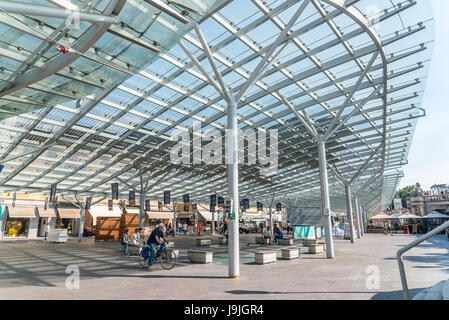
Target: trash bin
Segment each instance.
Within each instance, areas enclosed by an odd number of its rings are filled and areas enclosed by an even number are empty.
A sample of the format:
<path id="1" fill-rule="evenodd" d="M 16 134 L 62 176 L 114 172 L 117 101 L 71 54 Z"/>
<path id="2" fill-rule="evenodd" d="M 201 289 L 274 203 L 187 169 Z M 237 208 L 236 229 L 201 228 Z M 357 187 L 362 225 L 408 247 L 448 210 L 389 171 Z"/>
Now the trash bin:
<path id="1" fill-rule="evenodd" d="M 410 234 L 408 225 L 405 225 L 404 228 L 404 233 L 406 234 Z"/>

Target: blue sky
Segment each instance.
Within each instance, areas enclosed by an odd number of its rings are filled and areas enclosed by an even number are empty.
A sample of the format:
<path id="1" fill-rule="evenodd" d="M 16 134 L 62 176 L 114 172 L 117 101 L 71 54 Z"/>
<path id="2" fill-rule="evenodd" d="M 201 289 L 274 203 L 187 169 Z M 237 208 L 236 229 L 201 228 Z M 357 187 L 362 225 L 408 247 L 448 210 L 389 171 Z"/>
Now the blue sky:
<path id="1" fill-rule="evenodd" d="M 409 163 L 404 169 L 404 177 L 401 182 L 401 187 L 419 182 L 425 190 L 435 183 L 449 183 L 449 83 L 448 79 L 449 73 L 449 1 L 445 0 L 430 0 L 432 4 L 435 18 L 435 42 L 431 67 L 423 100 L 423 107 L 426 109 L 427 117 L 419 119 L 409 156 Z"/>

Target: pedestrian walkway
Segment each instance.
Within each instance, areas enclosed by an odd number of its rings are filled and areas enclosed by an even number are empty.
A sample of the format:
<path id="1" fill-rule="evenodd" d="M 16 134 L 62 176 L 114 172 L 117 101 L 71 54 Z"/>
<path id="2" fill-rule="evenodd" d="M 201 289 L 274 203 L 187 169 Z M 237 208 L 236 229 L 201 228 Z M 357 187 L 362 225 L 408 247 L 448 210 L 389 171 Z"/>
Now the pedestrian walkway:
<path id="1" fill-rule="evenodd" d="M 240 243 L 242 259 L 240 267 L 240 280 L 227 279 L 227 245 L 210 247 L 215 254 L 215 263 L 206 265 L 190 264 L 182 252 L 189 248 L 195 248 L 195 237 L 179 237 L 175 242 L 175 247 L 181 251 L 179 263 L 173 270 L 165 271 L 156 265 L 149 271 L 139 268 L 136 257 L 121 256 L 118 243 L 71 242 L 63 244 L 52 244 L 40 242 L 3 242 L 0 252 L 0 299 L 200 299 L 402 299 L 402 292 L 395 254 L 398 248 L 416 238 L 416 235 L 400 235 L 389 237 L 380 234 L 368 234 L 355 244 L 342 240 L 335 240 L 336 258 L 331 260 L 325 258 L 325 254 L 317 255 L 305 255 L 300 259 L 289 261 L 280 260 L 271 264 L 261 266 L 251 263 L 250 253 L 258 247 L 248 244 L 254 235 L 242 236 Z M 422 289 L 448 279 L 449 256 L 449 241 L 442 236 L 434 238 L 413 250 L 404 258 L 412 296 Z M 80 289 L 67 290 L 66 285 L 66 269 L 70 265 L 80 267 Z M 153 286 L 158 287 L 157 291 L 147 290 Z"/>

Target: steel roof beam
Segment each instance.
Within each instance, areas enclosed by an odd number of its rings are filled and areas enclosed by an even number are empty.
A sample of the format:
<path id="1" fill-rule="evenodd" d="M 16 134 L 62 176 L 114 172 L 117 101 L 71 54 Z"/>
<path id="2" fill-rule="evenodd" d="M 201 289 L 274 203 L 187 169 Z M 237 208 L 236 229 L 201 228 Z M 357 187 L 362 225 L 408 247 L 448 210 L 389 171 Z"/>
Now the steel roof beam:
<path id="1" fill-rule="evenodd" d="M 67 19 L 68 18 L 75 18 L 81 21 L 85 21 L 97 24 L 120 24 L 120 20 L 116 15 L 100 14 L 91 13 L 75 10 L 71 10 L 52 7 L 19 2 L 13 1 L 0 1 L 0 10 L 7 13 L 16 14 L 26 15 L 47 17 Z"/>

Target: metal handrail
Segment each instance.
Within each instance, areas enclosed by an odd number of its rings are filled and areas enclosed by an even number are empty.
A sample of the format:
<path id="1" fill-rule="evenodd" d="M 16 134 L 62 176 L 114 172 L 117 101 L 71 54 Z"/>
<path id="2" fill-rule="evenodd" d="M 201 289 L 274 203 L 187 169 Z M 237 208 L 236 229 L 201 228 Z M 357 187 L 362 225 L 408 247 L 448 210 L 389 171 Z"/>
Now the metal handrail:
<path id="1" fill-rule="evenodd" d="M 410 300 L 409 293 L 405 272 L 402 256 L 404 253 L 423 242 L 437 234 L 449 228 L 449 221 L 448 221 L 419 238 L 413 241 L 407 245 L 401 248 L 397 252 L 397 257 L 398 263 L 401 279 L 403 290 L 404 300 Z"/>

